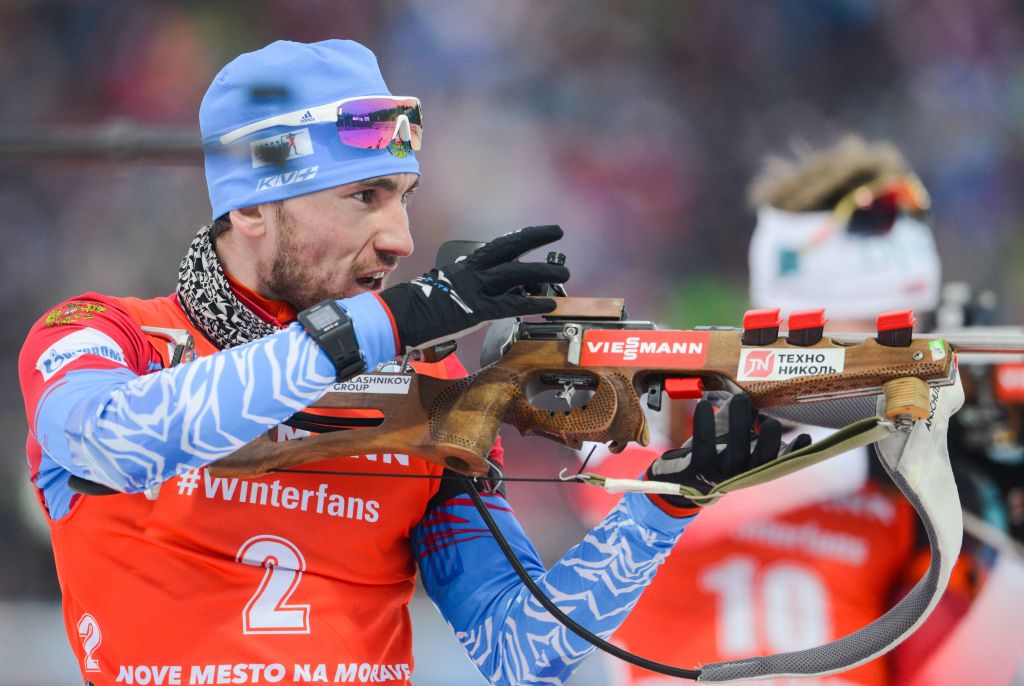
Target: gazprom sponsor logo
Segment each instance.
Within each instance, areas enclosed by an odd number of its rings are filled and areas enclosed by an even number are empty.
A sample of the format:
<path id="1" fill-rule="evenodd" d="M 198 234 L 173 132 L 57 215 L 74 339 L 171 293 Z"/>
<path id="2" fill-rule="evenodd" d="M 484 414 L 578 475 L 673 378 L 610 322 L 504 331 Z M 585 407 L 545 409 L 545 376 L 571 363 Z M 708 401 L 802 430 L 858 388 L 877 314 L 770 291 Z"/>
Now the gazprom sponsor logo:
<path id="1" fill-rule="evenodd" d="M 302 128 L 274 136 L 253 141 L 250 145 L 253 168 L 274 164 L 281 164 L 288 160 L 304 156 L 312 155 L 314 151 L 308 128 Z"/>
<path id="2" fill-rule="evenodd" d="M 256 191 L 261 191 L 310 180 L 316 177 L 319 167 L 318 165 L 297 170 L 270 176 L 259 179 L 256 187 Z"/>
<path id="3" fill-rule="evenodd" d="M 51 378 L 71 361 L 85 355 L 95 355 L 115 362 L 121 365 L 125 365 L 125 358 L 122 348 L 111 338 L 103 332 L 89 328 L 85 328 L 74 332 L 62 338 L 45 350 L 37 360 L 35 367 L 42 375 L 46 382 Z"/>

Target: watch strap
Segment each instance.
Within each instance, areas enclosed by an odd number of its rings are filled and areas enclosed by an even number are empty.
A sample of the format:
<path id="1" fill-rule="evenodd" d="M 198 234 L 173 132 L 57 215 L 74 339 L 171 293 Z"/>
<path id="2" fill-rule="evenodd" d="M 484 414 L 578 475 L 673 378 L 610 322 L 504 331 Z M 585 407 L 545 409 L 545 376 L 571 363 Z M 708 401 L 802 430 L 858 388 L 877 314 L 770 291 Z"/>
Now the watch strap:
<path id="1" fill-rule="evenodd" d="M 354 325 L 345 310 L 334 300 L 328 299 L 299 312 L 297 318 L 309 336 L 313 338 L 330 359 L 336 370 L 338 380 L 345 380 L 365 370 L 366 364 L 357 340 Z"/>

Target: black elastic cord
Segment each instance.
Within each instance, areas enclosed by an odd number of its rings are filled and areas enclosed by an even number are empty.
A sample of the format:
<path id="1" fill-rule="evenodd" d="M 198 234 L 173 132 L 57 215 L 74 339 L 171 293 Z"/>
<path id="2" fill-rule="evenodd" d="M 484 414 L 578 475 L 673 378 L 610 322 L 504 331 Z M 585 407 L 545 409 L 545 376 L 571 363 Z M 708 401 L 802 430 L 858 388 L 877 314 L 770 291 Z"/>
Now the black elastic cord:
<path id="1" fill-rule="evenodd" d="M 588 454 L 581 465 L 577 473 L 577 476 L 581 475 L 587 466 L 597 447 L 596 442 L 592 447 Z"/>
<path id="2" fill-rule="evenodd" d="M 451 480 L 469 478 L 461 474 L 450 472 L 435 475 L 425 474 L 410 474 L 384 473 L 360 471 L 345 471 L 290 468 L 274 468 L 268 472 L 345 476 L 393 478 L 428 479 Z M 532 482 L 543 483 L 582 483 L 578 481 L 570 481 L 556 477 L 510 477 L 502 476 L 498 481 Z"/>
<path id="3" fill-rule="evenodd" d="M 608 642 L 588 630 L 571 619 L 548 598 L 526 571 L 497 525 L 469 477 L 463 477 L 467 492 L 501 550 L 523 583 L 539 603 L 557 620 L 572 632 L 598 648 L 622 660 L 645 669 L 670 676 L 693 680 L 697 680 L 701 674 L 700 670 L 685 669 L 661 663 L 638 656 Z"/>
<path id="4" fill-rule="evenodd" d="M 435 475 L 425 474 L 380 473 L 376 472 L 282 468 L 268 470 L 273 473 L 285 473 L 382 478 L 435 479 L 441 480 L 464 479 L 464 475 L 452 473 L 444 473 Z M 116 495 L 122 492 L 74 475 L 68 475 L 68 485 L 72 491 L 86 495 Z M 502 476 L 500 481 L 519 482 L 552 483 L 583 483 L 555 477 L 512 477 Z"/>

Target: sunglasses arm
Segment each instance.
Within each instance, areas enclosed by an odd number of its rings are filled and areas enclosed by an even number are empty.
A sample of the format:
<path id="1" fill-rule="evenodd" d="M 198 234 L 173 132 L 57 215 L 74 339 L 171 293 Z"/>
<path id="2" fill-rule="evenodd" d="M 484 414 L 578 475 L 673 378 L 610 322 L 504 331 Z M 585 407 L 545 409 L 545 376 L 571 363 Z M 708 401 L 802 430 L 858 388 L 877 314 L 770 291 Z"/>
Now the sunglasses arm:
<path id="1" fill-rule="evenodd" d="M 261 120 L 236 129 L 220 137 L 221 145 L 227 146 L 244 137 L 262 130 L 278 126 L 294 126 L 317 123 L 334 123 L 337 118 L 337 104 L 329 104 L 291 112 Z"/>

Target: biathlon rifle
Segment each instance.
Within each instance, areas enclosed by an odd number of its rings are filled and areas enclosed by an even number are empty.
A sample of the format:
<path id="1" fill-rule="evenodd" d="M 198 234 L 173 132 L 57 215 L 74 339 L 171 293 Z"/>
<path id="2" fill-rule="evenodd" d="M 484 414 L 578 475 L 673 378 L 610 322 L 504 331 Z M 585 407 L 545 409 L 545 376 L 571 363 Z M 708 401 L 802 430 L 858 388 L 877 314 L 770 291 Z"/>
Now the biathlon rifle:
<path id="1" fill-rule="evenodd" d="M 681 331 L 659 330 L 650 322 L 627 320 L 621 299 L 563 298 L 553 312 L 533 321 L 513 320 L 492 325 L 484 350 L 484 368 L 464 379 L 440 379 L 420 374 L 367 374 L 340 385 L 290 424 L 325 433 L 280 443 L 261 437 L 208 467 L 218 476 L 256 476 L 338 456 L 401 451 L 423 457 L 466 475 L 490 475 L 488 456 L 502 422 L 577 449 L 585 441 L 606 442 L 614 454 L 633 441 L 645 446 L 649 436 L 642 403 L 658 410 L 665 394 L 681 399 L 745 392 L 758 411 L 804 423 L 841 428 L 825 439 L 719 483 L 707 495 L 684 486 L 655 481 L 617 480 L 583 472 L 567 478 L 617 491 L 680 494 L 701 505 L 713 502 L 724 493 L 767 481 L 852 449 L 875 443 L 881 463 L 918 513 L 932 550 L 928 569 L 909 593 L 882 616 L 856 632 L 812 649 L 685 667 L 655 662 L 606 641 L 576 622 L 539 587 L 517 557 L 474 487 L 464 490 L 522 583 L 558 622 L 596 647 L 632 664 L 672 677 L 717 682 L 791 675 L 812 676 L 841 672 L 885 654 L 922 624 L 943 594 L 959 551 L 962 523 L 947 453 L 946 430 L 949 416 L 964 399 L 957 371 L 958 357 L 1024 352 L 1024 337 L 969 332 L 915 336 L 910 310 L 881 314 L 874 334 L 824 334 L 824 310 L 792 313 L 783 337 L 778 309 L 747 312 L 742 329 L 707 327 Z M 374 426 L 341 432 L 330 415 L 340 409 Z M 338 418 L 346 426 L 360 421 Z"/>
<path id="2" fill-rule="evenodd" d="M 885 398 L 884 417 L 903 430 L 929 415 L 929 389 L 953 384 L 956 373 L 955 354 L 1024 352 L 1024 340 L 1016 336 L 986 336 L 967 333 L 914 335 L 911 310 L 880 314 L 876 333 L 824 333 L 824 310 L 796 312 L 788 317 L 788 330 L 781 336 L 779 310 L 747 311 L 743 328 L 701 327 L 690 330 L 659 330 L 652 322 L 626 320 L 623 299 L 558 297 L 555 311 L 533 320 L 507 320 L 494 324 L 483 349 L 484 368 L 462 379 L 442 379 L 410 372 L 364 374 L 337 385 L 312 407 L 286 423 L 317 433 L 302 440 L 277 443 L 261 437 L 209 467 L 216 476 L 249 477 L 343 455 L 398 452 L 416 455 L 468 476 L 484 476 L 490 468 L 487 457 L 503 422 L 528 435 L 542 436 L 577 450 L 585 440 L 605 443 L 617 454 L 632 441 L 644 446 L 650 441 L 643 405 L 659 411 L 663 397 L 696 399 L 722 393 L 746 393 L 757 411 L 811 424 L 841 426 L 827 415 L 847 415 L 858 399 L 868 402 L 873 415 L 877 395 Z M 360 418 L 330 416 L 338 410 L 356 411 Z"/>

